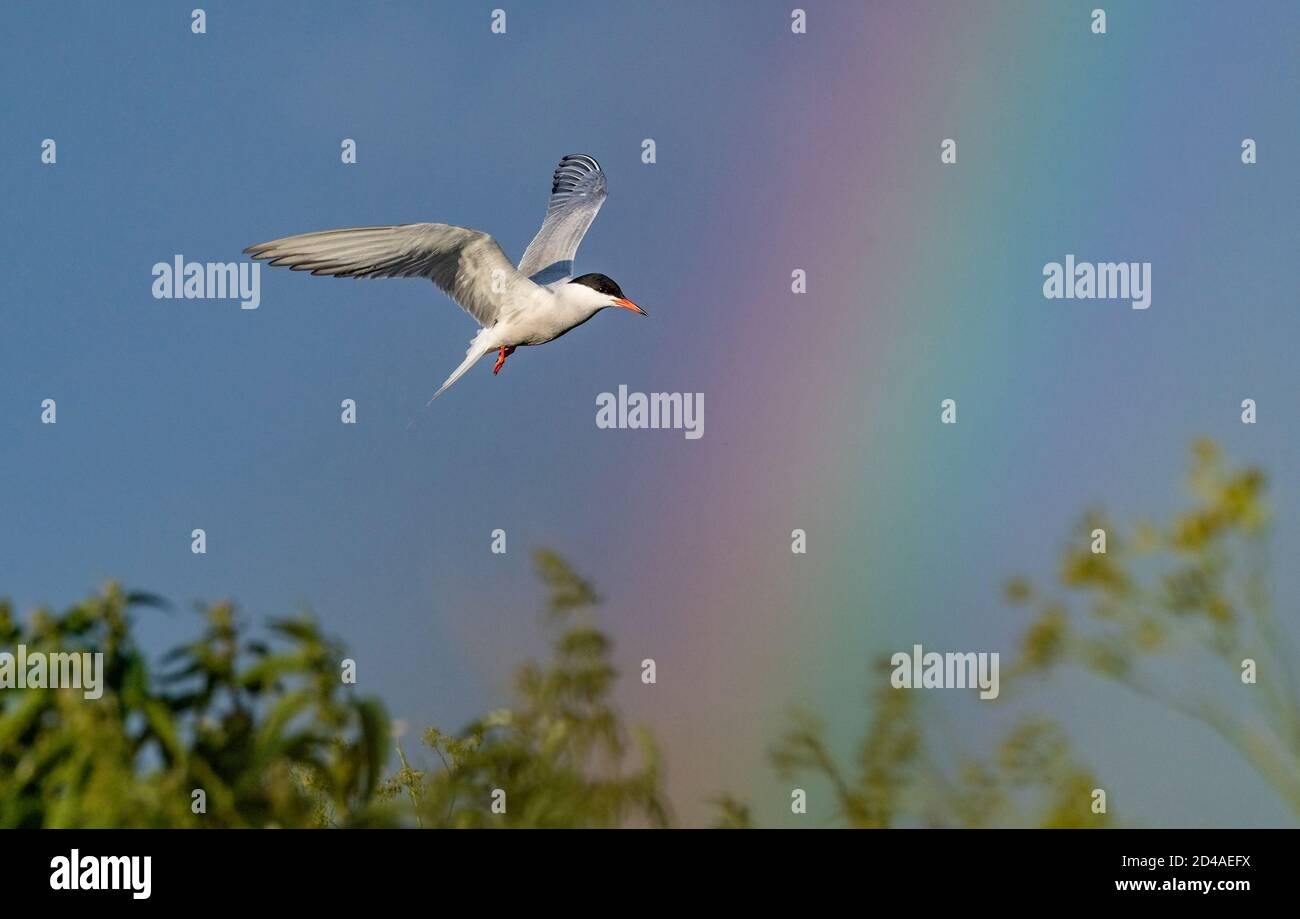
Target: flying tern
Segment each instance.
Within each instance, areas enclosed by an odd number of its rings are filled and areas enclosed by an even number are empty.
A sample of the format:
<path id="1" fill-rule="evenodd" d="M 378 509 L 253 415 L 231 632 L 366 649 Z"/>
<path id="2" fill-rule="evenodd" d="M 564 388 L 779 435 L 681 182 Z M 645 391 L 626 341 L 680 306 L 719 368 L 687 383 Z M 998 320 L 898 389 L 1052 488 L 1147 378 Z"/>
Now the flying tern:
<path id="1" fill-rule="evenodd" d="M 606 176 L 595 159 L 583 154 L 564 155 L 554 173 L 550 198 L 543 224 L 515 268 L 492 236 L 478 230 L 446 224 L 426 223 L 327 230 L 286 237 L 250 246 L 244 251 L 254 259 L 318 275 L 354 278 L 427 277 L 482 326 L 470 343 L 465 358 L 430 399 L 431 403 L 484 356 L 496 352 L 495 376 L 517 347 L 540 345 L 560 337 L 607 307 L 620 307 L 645 316 L 645 311 L 625 296 L 618 284 L 604 274 L 592 273 L 574 277 L 572 267 L 577 248 L 607 196 Z"/>

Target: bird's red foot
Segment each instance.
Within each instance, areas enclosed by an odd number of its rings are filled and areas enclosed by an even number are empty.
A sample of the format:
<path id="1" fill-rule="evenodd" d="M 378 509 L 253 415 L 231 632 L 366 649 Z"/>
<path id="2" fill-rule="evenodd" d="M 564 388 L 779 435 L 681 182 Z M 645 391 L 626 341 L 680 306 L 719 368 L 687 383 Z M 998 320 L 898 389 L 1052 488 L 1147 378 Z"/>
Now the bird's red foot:
<path id="1" fill-rule="evenodd" d="M 493 370 L 494 375 L 498 374 L 504 365 L 506 358 L 513 354 L 516 349 L 515 347 L 503 347 L 499 348 L 499 356 Z"/>

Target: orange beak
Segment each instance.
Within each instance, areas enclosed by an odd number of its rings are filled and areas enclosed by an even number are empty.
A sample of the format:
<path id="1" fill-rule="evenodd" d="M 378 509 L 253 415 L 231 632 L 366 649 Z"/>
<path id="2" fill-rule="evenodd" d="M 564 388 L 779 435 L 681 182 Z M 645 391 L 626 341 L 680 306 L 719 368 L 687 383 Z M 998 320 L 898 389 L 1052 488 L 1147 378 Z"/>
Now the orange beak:
<path id="1" fill-rule="evenodd" d="M 616 298 L 613 302 L 616 306 L 630 310 L 641 315 L 647 315 L 646 312 L 630 300 L 622 298 Z"/>

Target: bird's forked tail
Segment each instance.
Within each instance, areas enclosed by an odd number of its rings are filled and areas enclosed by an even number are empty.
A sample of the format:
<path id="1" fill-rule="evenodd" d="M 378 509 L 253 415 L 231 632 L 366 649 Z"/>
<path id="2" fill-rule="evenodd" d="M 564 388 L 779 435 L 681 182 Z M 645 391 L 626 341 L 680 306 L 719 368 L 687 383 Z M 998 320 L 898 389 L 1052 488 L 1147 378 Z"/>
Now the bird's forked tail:
<path id="1" fill-rule="evenodd" d="M 491 350 L 478 347 L 473 341 L 465 359 L 452 373 L 428 401 L 421 411 L 427 410 L 438 397 L 450 387 L 472 367 L 477 361 Z M 408 430 L 412 429 L 420 413 L 417 413 L 406 426 Z"/>
<path id="2" fill-rule="evenodd" d="M 469 370 L 482 357 L 495 349 L 485 341 L 489 338 L 489 329 L 482 329 L 471 342 L 467 350 L 465 359 L 449 376 L 426 404 L 430 404 L 435 400 Z"/>

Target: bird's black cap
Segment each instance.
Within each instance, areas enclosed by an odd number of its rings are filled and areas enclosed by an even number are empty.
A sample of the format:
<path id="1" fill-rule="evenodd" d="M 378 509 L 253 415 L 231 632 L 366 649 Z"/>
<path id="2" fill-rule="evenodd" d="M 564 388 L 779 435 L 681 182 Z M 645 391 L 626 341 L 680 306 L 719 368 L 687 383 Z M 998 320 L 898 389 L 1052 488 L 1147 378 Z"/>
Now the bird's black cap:
<path id="1" fill-rule="evenodd" d="M 600 293 L 623 299 L 625 296 L 616 282 L 607 276 L 599 273 L 590 273 L 572 279 L 569 283 L 587 286 Z"/>

